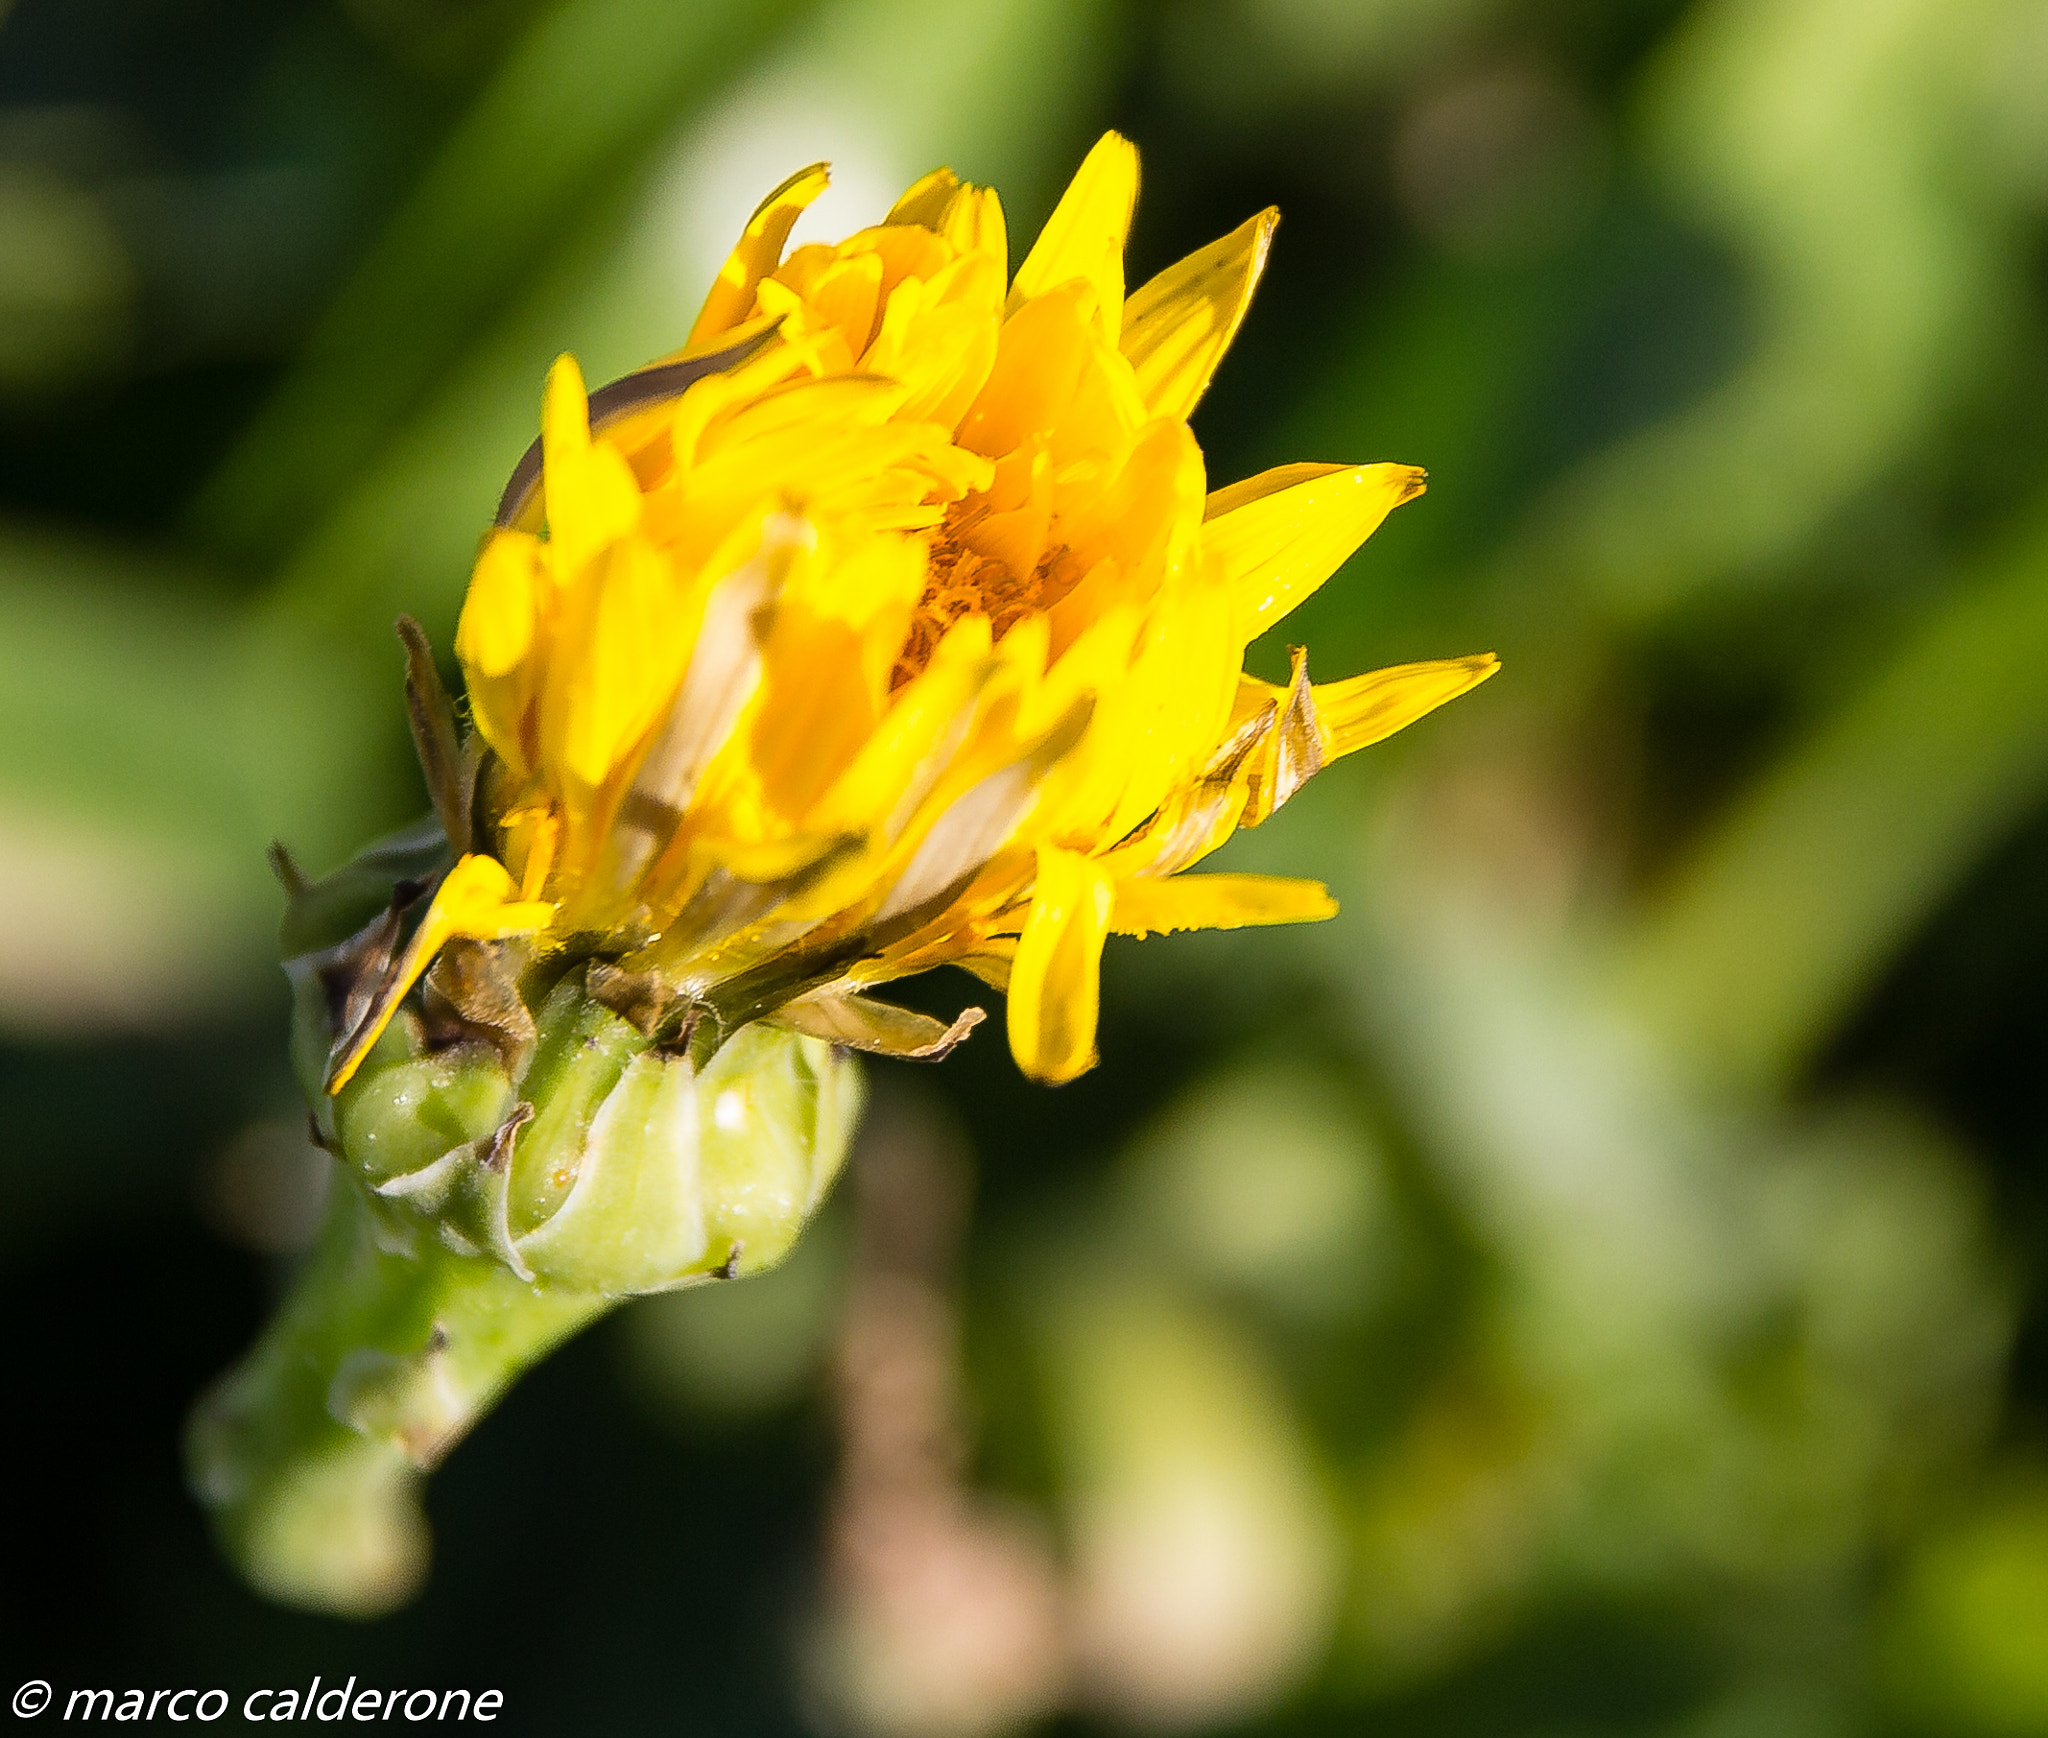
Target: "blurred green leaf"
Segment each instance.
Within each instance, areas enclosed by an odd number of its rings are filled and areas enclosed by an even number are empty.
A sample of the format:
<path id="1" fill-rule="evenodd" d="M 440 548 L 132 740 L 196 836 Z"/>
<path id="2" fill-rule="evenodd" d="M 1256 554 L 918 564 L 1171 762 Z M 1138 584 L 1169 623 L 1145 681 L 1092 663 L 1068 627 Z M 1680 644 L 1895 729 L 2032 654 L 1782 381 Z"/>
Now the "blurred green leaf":
<path id="1" fill-rule="evenodd" d="M 1678 1055 L 1715 1083 L 1765 1091 L 1786 1084 L 1935 903 L 2040 800 L 2048 782 L 2048 526 L 2038 519 L 2022 530 L 1847 702 L 1736 802 L 1676 874 L 1622 950 L 1627 994 Z"/>
<path id="2" fill-rule="evenodd" d="M 0 1020 L 23 1029 L 151 1025 L 245 988 L 268 958 L 274 899 L 253 819 L 258 771 L 290 781 L 320 723 L 288 686 L 264 699 L 245 687 L 235 610 L 197 575 L 150 553 L 8 526 L 0 539 L 0 734 L 31 751 L 9 756 L 0 776 Z"/>
<path id="3" fill-rule="evenodd" d="M 1920 1730 L 2019 1738 L 2048 1732 L 2048 1485 L 2037 1468 L 2005 1471 L 1964 1513 L 1936 1532 L 1910 1562 L 1887 1626 L 1885 1673 L 1894 1700 Z"/>
<path id="4" fill-rule="evenodd" d="M 522 292 L 527 275 L 640 171 L 646 155 L 794 11 L 801 0 L 726 6 L 711 0 L 555 0 L 512 50 L 318 327 L 282 388 L 253 424 L 198 506 L 198 527 L 205 540 L 244 559 L 276 555 L 325 509 L 488 321 Z"/>
<path id="5" fill-rule="evenodd" d="M 1659 74 L 1640 93 L 1651 159 L 1682 207 L 1722 238 L 1751 271 L 1759 334 L 1752 359 L 1689 410 L 1603 452 L 1548 503 L 1519 554 L 1547 581 L 1583 588 L 1623 613 L 1663 611 L 1707 585 L 1786 575 L 1818 526 L 1925 446 L 1963 394 L 1999 356 L 2023 270 L 2006 217 L 2017 190 L 1981 179 L 1968 190 L 1947 170 L 1968 127 L 2009 0 L 1790 0 L 1705 0 L 1663 44 Z"/>

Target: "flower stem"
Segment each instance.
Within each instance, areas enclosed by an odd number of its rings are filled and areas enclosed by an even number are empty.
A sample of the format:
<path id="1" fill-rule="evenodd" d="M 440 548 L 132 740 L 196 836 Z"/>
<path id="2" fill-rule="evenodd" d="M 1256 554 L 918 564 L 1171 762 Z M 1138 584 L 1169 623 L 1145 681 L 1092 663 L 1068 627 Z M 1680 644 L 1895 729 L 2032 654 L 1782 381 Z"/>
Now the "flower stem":
<path id="1" fill-rule="evenodd" d="M 455 1254 L 426 1233 L 386 1224 L 348 1166 L 338 1166 L 321 1240 L 255 1348 L 202 1398 L 187 1430 L 188 1475 L 228 1551 L 257 1589 L 283 1602 L 363 1618 L 403 1604 L 425 1577 L 430 1541 L 418 1500 L 421 1475 L 432 1468 L 525 1369 L 620 1299 L 523 1281 L 492 1258 Z"/>

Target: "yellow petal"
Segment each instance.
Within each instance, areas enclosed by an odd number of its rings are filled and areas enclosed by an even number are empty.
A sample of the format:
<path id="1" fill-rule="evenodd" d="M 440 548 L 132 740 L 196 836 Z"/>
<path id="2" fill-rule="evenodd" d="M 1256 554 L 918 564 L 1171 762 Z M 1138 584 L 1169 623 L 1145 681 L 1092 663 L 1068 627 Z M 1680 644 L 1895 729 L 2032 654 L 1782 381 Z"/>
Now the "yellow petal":
<path id="1" fill-rule="evenodd" d="M 552 366 L 545 391 L 542 422 L 543 486 L 551 562 L 558 583 L 567 583 L 585 563 L 634 526 L 640 513 L 640 493 L 629 464 L 608 441 L 592 442 L 588 421 L 588 404 L 580 371 L 573 357 L 565 354 Z"/>
<path id="2" fill-rule="evenodd" d="M 681 678 L 693 638 L 686 602 L 676 587 L 670 562 L 664 553 L 638 538 L 619 542 L 592 573 L 565 613 L 555 668 L 550 670 L 540 723 L 542 752 L 548 763 L 566 770 L 592 788 L 599 787 L 653 722 Z"/>
<path id="3" fill-rule="evenodd" d="M 1308 880 L 1241 874 L 1207 874 L 1160 878 L 1142 877 L 1118 883 L 1111 927 L 1117 934 L 1144 935 L 1194 929 L 1222 929 L 1324 920 L 1335 915 L 1338 907 L 1321 883 Z"/>
<path id="4" fill-rule="evenodd" d="M 919 180 L 902 196 L 886 217 L 884 226 L 916 225 L 940 235 L 962 254 L 984 254 L 991 257 L 1005 278 L 1008 271 L 1006 228 L 999 198 L 992 188 L 961 182 L 950 168 L 939 168 Z"/>
<path id="5" fill-rule="evenodd" d="M 543 463 L 548 470 L 560 469 L 587 450 L 590 444 L 587 391 L 575 356 L 563 352 L 551 366 L 544 389 L 542 417 Z"/>
<path id="6" fill-rule="evenodd" d="M 1185 422 L 1162 417 L 1149 424 L 1129 448 L 1117 472 L 1093 499 L 1077 499 L 1061 516 L 1061 539 L 1086 552 L 1091 562 L 1113 559 L 1123 572 L 1167 577 L 1187 565 L 1197 539 L 1203 536 L 1201 516 L 1206 478 L 1201 450 Z M 1238 647 L 1232 646 L 1220 656 L 1233 664 Z"/>
<path id="7" fill-rule="evenodd" d="M 1011 454 L 1034 434 L 1059 445 L 1058 465 L 1090 459 L 1098 466 L 1125 445 L 1130 431 L 1146 419 L 1127 369 L 1092 332 L 1088 288 L 1075 282 L 1037 297 L 1003 323 L 993 366 L 981 391 L 959 425 L 958 444 L 994 459 Z M 1119 414 L 1114 397 L 1119 385 L 1128 402 Z M 1105 357 L 1122 381 L 1102 365 Z"/>
<path id="8" fill-rule="evenodd" d="M 710 290 L 687 343 L 692 348 L 710 341 L 747 318 L 759 283 L 775 270 L 797 216 L 824 190 L 829 180 L 828 166 L 820 162 L 799 171 L 774 190 L 756 210 Z"/>
<path id="9" fill-rule="evenodd" d="M 528 740 L 527 717 L 537 679 L 540 577 L 536 541 L 521 532 L 494 532 L 479 555 L 458 624 L 455 649 L 465 673 L 472 718 L 487 743 L 519 778 L 530 770 L 532 745 Z"/>
<path id="10" fill-rule="evenodd" d="M 508 871 L 495 858 L 467 854 L 448 871 L 398 965 L 343 1050 L 330 1064 L 325 1087 L 330 1095 L 341 1091 L 384 1030 L 403 998 L 446 942 L 458 936 L 491 941 L 542 930 L 551 923 L 555 908 L 545 901 L 521 901 Z"/>
<path id="11" fill-rule="evenodd" d="M 985 256 L 992 261 L 1000 277 L 1007 278 L 1009 265 L 1006 220 L 995 189 L 966 183 L 953 196 L 938 227 L 941 234 L 964 254 Z"/>
<path id="12" fill-rule="evenodd" d="M 1205 557 L 1226 580 L 1239 603 L 1245 641 L 1255 638 L 1309 596 L 1358 548 L 1394 507 L 1422 492 L 1424 472 L 1410 466 L 1383 464 L 1343 469 L 1290 465 L 1211 495 L 1201 536 Z"/>
<path id="13" fill-rule="evenodd" d="M 1099 1006 L 1099 963 L 1115 898 L 1114 883 L 1100 867 L 1085 855 L 1050 846 L 1040 848 L 1033 900 L 1018 945 L 1008 992 L 1007 1027 L 1014 1058 L 1027 1075 L 1050 1084 L 1069 1081 L 1093 1066 Z"/>
<path id="14" fill-rule="evenodd" d="M 880 315 L 884 262 L 875 253 L 844 255 L 819 274 L 805 294 L 806 315 L 812 330 L 833 329 L 841 332 L 853 357 L 862 357 L 874 335 Z"/>
<path id="15" fill-rule="evenodd" d="M 763 885 L 787 881 L 856 843 L 843 836 L 800 833 L 769 841 L 750 843 L 729 839 L 709 839 L 699 842 L 697 850 L 704 861 L 731 872 L 737 879 Z"/>
<path id="16" fill-rule="evenodd" d="M 1151 414 L 1185 418 L 1195 407 L 1238 329 L 1263 269 L 1279 212 L 1270 207 L 1227 236 L 1161 272 L 1132 295 L 1124 311 L 1120 348 L 1136 372 L 1141 393 Z"/>
<path id="17" fill-rule="evenodd" d="M 560 817 L 552 810 L 531 812 L 531 819 L 519 831 L 525 835 L 519 880 L 521 902 L 539 900 L 560 841 Z"/>
<path id="18" fill-rule="evenodd" d="M 766 803 L 793 823 L 808 813 L 868 741 L 888 701 L 887 680 L 926 574 L 922 549 L 910 539 L 886 538 L 858 546 L 840 561 L 814 561 L 799 569 L 776 617 L 767 648 L 765 690 L 752 732 L 748 755 Z"/>
<path id="19" fill-rule="evenodd" d="M 507 675 L 526 659 L 532 650 L 537 616 L 535 541 L 522 533 L 499 531 L 490 536 L 480 553 L 457 628 L 456 654 L 471 673 L 495 678 Z"/>
<path id="20" fill-rule="evenodd" d="M 909 188 L 891 209 L 884 220 L 886 225 L 918 225 L 937 232 L 961 183 L 952 169 L 942 166 L 922 177 Z"/>
<path id="21" fill-rule="evenodd" d="M 547 928 L 552 918 L 553 906 L 545 901 L 521 901 L 508 870 L 493 857 L 473 854 L 465 856 L 446 874 L 408 953 L 419 951 L 431 956 L 447 940 L 459 935 L 480 940 L 496 940 Z"/>
<path id="22" fill-rule="evenodd" d="M 1332 760 L 1384 739 L 1491 677 L 1499 668 L 1499 659 L 1491 653 L 1388 667 L 1339 682 L 1315 685 L 1311 692 L 1327 759 Z"/>
<path id="23" fill-rule="evenodd" d="M 1138 187 L 1138 157 L 1134 146 L 1119 134 L 1109 131 L 1091 149 L 1015 276 L 1008 302 L 1009 311 L 1072 280 L 1083 280 L 1094 289 L 1096 314 L 1105 333 L 1113 337 L 1121 330 L 1123 307 L 1123 254 Z"/>
<path id="24" fill-rule="evenodd" d="M 943 772 L 966 727 L 974 697 L 986 681 L 990 634 L 986 616 L 965 616 L 945 632 L 925 669 L 896 691 L 883 718 L 804 823 L 808 829 L 824 833 L 874 833 L 891 844 Z"/>
<path id="25" fill-rule="evenodd" d="M 1335 475 L 1353 468 L 1340 463 L 1305 462 L 1278 466 L 1213 490 L 1206 498 L 1204 520 L 1219 518 L 1241 507 L 1299 484 Z"/>
<path id="26" fill-rule="evenodd" d="M 908 394 L 899 415 L 905 420 L 930 420 L 951 431 L 984 385 L 998 347 L 1005 266 L 996 259 L 975 251 L 961 256 L 933 273 L 929 280 L 909 278 L 891 291 L 879 331 L 863 359 L 864 369 L 900 382 Z"/>

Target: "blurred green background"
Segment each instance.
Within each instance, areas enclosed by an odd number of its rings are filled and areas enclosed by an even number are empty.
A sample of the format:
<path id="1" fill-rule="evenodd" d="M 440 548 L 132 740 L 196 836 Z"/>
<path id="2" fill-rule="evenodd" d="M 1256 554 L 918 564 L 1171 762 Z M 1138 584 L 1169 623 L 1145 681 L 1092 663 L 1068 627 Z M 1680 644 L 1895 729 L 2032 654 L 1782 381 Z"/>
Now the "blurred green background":
<path id="1" fill-rule="evenodd" d="M 2048 15 L 2044 0 L 1186 0 L 19 0 L 0 11 L 0 1253 L 11 1485 L 0 1557 L 0 1652 L 58 1685 L 495 1684 L 519 1733 L 837 1733 L 956 1738 L 1014 1730 L 1735 1737 L 2048 1733 Z M 321 1182 L 287 1073 L 267 840 L 320 867 L 424 806 L 404 737 L 392 616 L 411 609 L 446 647 L 470 556 L 561 348 L 603 380 L 679 343 L 726 242 L 760 192 L 820 155 L 838 166 L 812 232 L 855 229 L 935 162 L 999 185 L 1023 237 L 1104 125 L 1145 152 L 1132 281 L 1273 202 L 1286 214 L 1262 297 L 1197 424 L 1216 481 L 1296 458 L 1423 463 L 1433 483 L 1254 658 L 1268 676 L 1305 639 L 1318 673 L 1494 648 L 1498 681 L 1315 785 L 1220 864 L 1326 877 L 1345 909 L 1324 927 L 1111 945 L 1100 1070 L 1058 1093 L 1027 1087 L 986 1033 L 940 1068 L 884 1067 L 853 1179 L 791 1267 L 760 1282 L 636 1304 L 543 1367 L 434 1481 L 435 1580 L 411 1610 L 354 1627 L 263 1606 L 229 1578 L 178 1482 L 176 1435 L 189 1397 L 247 1343 L 308 1233 Z M 973 986 L 945 975 L 920 993 L 950 1012 Z"/>

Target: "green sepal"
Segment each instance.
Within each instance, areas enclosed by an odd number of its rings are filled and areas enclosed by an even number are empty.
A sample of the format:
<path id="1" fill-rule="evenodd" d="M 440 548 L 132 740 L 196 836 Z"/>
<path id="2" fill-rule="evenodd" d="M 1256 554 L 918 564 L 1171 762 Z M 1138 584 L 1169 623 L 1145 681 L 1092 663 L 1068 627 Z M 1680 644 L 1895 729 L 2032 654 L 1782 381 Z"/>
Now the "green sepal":
<path id="1" fill-rule="evenodd" d="M 323 1121 L 334 1147 L 364 1181 L 380 1219 L 428 1234 L 452 1251 L 495 1258 L 519 1278 L 622 1296 L 762 1270 L 784 1257 L 838 1172 L 861 1097 L 852 1059 L 826 1042 L 758 1024 L 743 1028 L 700 1065 L 688 1047 L 664 1047 L 587 993 L 581 969 L 558 982 L 540 1013 L 531 1061 L 515 1081 L 495 1048 L 474 1040 L 435 1050 L 408 1010 L 392 1021 Z"/>
<path id="2" fill-rule="evenodd" d="M 286 908 L 279 925 L 280 956 L 287 960 L 332 948 L 358 933 L 390 905 L 394 884 L 433 881 L 452 865 L 456 856 L 438 819 L 431 814 L 365 847 L 333 873 L 312 882 L 302 877 L 280 846 L 273 848 L 272 860 L 286 886 Z"/>
<path id="3" fill-rule="evenodd" d="M 821 1201 L 842 1164 L 864 1096 L 859 1067 L 850 1056 L 827 1043 L 757 1024 L 744 1027 L 714 1054 L 697 1082 L 702 1136 L 700 1168 L 706 1211 L 707 1259 L 738 1274 L 754 1274 L 780 1263 Z"/>

